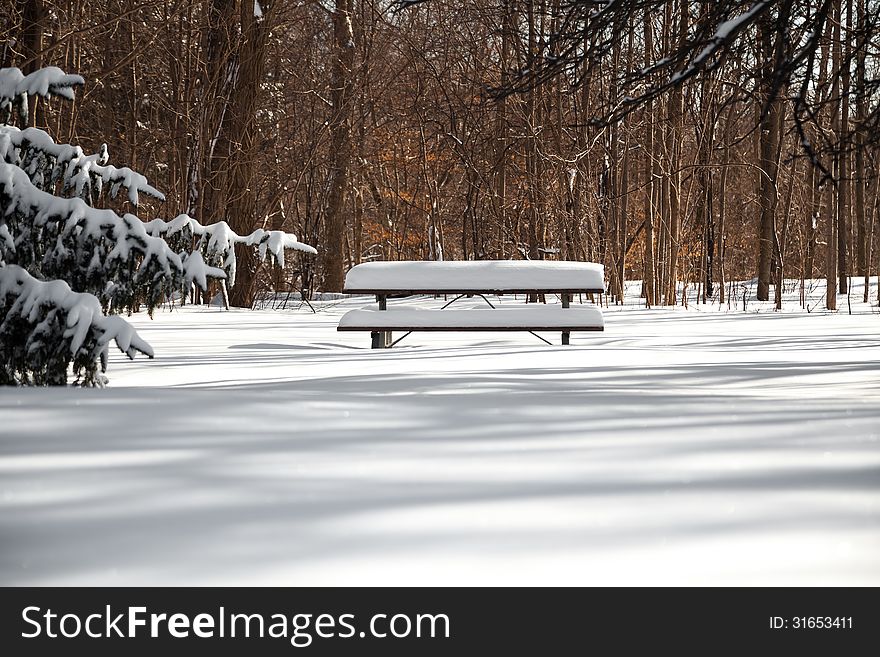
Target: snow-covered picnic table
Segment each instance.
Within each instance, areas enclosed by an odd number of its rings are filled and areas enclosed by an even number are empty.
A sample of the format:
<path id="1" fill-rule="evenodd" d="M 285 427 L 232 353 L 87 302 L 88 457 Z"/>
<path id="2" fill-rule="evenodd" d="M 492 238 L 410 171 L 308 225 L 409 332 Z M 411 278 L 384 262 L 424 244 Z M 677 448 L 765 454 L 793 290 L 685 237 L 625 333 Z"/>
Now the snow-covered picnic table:
<path id="1" fill-rule="evenodd" d="M 559 261 L 420 261 L 374 262 L 357 265 L 348 272 L 343 291 L 348 294 L 367 294 L 376 296 L 377 305 L 350 311 L 341 318 L 337 331 L 371 331 L 373 348 L 393 347 L 392 331 L 474 331 L 562 331 L 562 344 L 569 344 L 571 331 L 602 331 L 605 327 L 599 307 L 581 305 L 571 308 L 573 294 L 605 292 L 604 267 L 594 263 Z M 561 306 L 537 304 L 519 307 L 496 308 L 485 296 L 506 294 L 560 295 Z M 420 294 L 458 296 L 441 309 L 411 307 L 388 309 L 387 299 Z M 488 303 L 489 309 L 445 309 L 463 296 L 480 296 Z"/>

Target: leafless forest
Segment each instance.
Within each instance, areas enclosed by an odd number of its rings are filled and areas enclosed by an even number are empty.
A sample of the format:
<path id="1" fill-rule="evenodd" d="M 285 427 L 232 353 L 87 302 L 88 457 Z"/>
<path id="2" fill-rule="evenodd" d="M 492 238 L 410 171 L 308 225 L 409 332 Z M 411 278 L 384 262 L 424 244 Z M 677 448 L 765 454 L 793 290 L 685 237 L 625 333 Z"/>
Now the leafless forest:
<path id="1" fill-rule="evenodd" d="M 272 270 L 243 252 L 231 301 L 245 307 L 266 290 L 338 291 L 349 266 L 372 259 L 569 259 L 605 263 L 611 302 L 620 300 L 623 279 L 644 280 L 643 295 L 651 306 L 678 303 L 676 281 L 683 281 L 705 301 L 724 302 L 728 281 L 758 278 L 758 299 L 772 299 L 778 279 L 828 279 L 827 307 L 835 309 L 851 278 L 878 274 L 880 194 L 880 2 L 875 0 L 745 1 L 426 0 L 422 2 L 234 0 L 4 0 L 0 7 L 0 64 L 26 71 L 52 64 L 87 79 L 75 103 L 35 102 L 28 122 L 94 153 L 106 142 L 114 161 L 143 172 L 168 198 L 137 210 L 142 219 L 189 214 L 205 224 L 224 219 L 240 234 L 259 227 L 291 231 L 320 253 L 291 259 L 284 270 Z"/>

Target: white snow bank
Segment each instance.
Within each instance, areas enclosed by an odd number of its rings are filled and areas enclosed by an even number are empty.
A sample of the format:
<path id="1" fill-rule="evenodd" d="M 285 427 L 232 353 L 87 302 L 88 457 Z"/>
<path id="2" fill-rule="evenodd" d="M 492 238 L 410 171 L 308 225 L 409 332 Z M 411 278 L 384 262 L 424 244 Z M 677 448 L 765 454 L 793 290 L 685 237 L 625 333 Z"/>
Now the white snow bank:
<path id="1" fill-rule="evenodd" d="M 601 329 L 604 325 L 601 309 L 593 306 L 579 306 L 568 308 L 538 304 L 532 304 L 528 306 L 478 309 L 449 309 L 442 310 L 406 307 L 402 308 L 392 308 L 382 311 L 375 307 L 351 310 L 340 319 L 338 330 L 355 330 L 396 328 L 402 330 L 440 330 L 466 327 L 473 330 L 538 329 Z"/>
<path id="2" fill-rule="evenodd" d="M 539 261 L 500 260 L 496 261 L 472 261 L 370 262 L 355 266 L 346 274 L 345 292 L 388 291 L 428 292 L 433 291 L 451 293 L 472 291 L 519 292 L 534 290 L 550 292 L 569 291 L 604 291 L 604 266 L 594 263 L 563 261 Z"/>

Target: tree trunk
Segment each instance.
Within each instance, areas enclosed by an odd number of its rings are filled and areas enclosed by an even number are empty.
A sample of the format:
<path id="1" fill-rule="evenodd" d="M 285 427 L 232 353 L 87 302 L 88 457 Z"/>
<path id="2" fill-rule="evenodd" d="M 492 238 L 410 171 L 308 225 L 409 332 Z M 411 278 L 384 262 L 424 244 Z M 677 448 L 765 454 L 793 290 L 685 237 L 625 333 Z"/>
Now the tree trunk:
<path id="1" fill-rule="evenodd" d="M 47 31 L 48 12 L 43 0 L 17 0 L 21 7 L 21 25 L 19 38 L 21 51 L 21 61 L 17 64 L 24 74 L 28 74 L 42 67 L 43 63 L 42 53 L 44 36 Z M 28 126 L 38 125 L 39 98 L 35 97 L 29 107 L 28 118 Z"/>
<path id="2" fill-rule="evenodd" d="M 763 101 L 765 106 L 762 110 L 759 129 L 760 149 L 760 176 L 759 191 L 760 209 L 757 300 L 762 301 L 769 300 L 769 292 L 773 255 L 773 245 L 775 229 L 775 216 L 777 201 L 777 152 L 779 147 L 777 126 L 782 117 L 778 90 L 775 85 L 774 73 L 782 59 L 782 36 L 777 33 L 772 17 L 766 15 L 760 24 L 762 59 L 762 71 Z"/>
<path id="3" fill-rule="evenodd" d="M 837 233 L 838 227 L 839 196 L 841 192 L 839 188 L 840 180 L 841 157 L 838 151 L 834 157 L 834 177 L 837 183 L 828 185 L 827 202 L 825 210 L 826 220 L 826 308 L 830 310 L 837 310 L 838 257 L 839 253 Z M 840 20 L 841 16 L 841 0 L 834 0 L 833 14 L 832 55 L 831 71 L 840 71 L 842 57 Z M 833 104 L 831 126 L 833 134 L 840 135 L 840 75 L 833 75 L 830 99 Z"/>
<path id="4" fill-rule="evenodd" d="M 866 180 L 864 151 L 865 145 L 864 123 L 867 115 L 866 91 L 866 56 L 867 44 L 863 43 L 859 48 L 856 59 L 856 138 L 854 182 L 855 189 L 853 210 L 855 218 L 857 251 L 856 258 L 856 275 L 866 278 L 864 301 L 868 302 L 868 283 L 867 278 L 869 274 L 870 233 L 868 226 L 865 203 L 865 184 Z M 858 33 L 863 33 L 866 24 L 867 0 L 859 0 L 858 25 Z"/>
<path id="5" fill-rule="evenodd" d="M 239 47 L 238 68 L 238 79 L 230 108 L 232 135 L 237 136 L 230 163 L 229 179 L 230 183 L 227 210 L 228 223 L 238 234 L 246 234 L 263 225 L 263 218 L 256 216 L 256 195 L 255 158 L 257 154 L 257 113 L 261 96 L 260 89 L 264 76 L 267 43 L 274 15 L 275 3 L 262 2 L 262 19 L 255 17 L 252 3 L 242 0 L 241 7 L 241 22 L 242 40 Z M 229 296 L 231 305 L 237 307 L 252 307 L 256 288 L 256 278 L 259 262 L 252 246 L 243 245 L 236 248 L 238 276 Z"/>
<path id="6" fill-rule="evenodd" d="M 644 115 L 646 135 L 645 158 L 645 170 L 646 176 L 644 213 L 645 217 L 643 292 L 648 308 L 656 304 L 655 266 L 654 257 L 654 216 L 656 211 L 655 198 L 656 159 L 655 154 L 655 124 L 652 100 L 646 106 Z M 653 60 L 653 28 L 650 13 L 646 8 L 644 12 L 645 46 L 645 58 L 644 62 L 646 66 Z"/>
<path id="7" fill-rule="evenodd" d="M 681 173 L 680 169 L 681 155 L 681 140 L 683 117 L 683 92 L 681 87 L 677 86 L 670 92 L 669 115 L 670 128 L 667 134 L 667 152 L 670 170 L 667 182 L 668 192 L 669 227 L 669 251 L 666 305 L 675 305 L 677 296 L 678 262 L 681 243 Z M 683 0 L 678 3 L 679 23 L 675 38 L 679 43 L 685 40 L 689 25 L 689 4 Z"/>
<path id="8" fill-rule="evenodd" d="M 344 283 L 344 268 L 343 241 L 346 223 L 345 208 L 351 152 L 350 145 L 350 126 L 351 100 L 353 84 L 355 47 L 352 26 L 352 0 L 335 0 L 333 15 L 334 51 L 331 67 L 331 101 L 333 108 L 329 129 L 331 137 L 330 160 L 330 181 L 325 219 L 325 236 L 323 246 L 323 292 L 340 292 Z"/>
<path id="9" fill-rule="evenodd" d="M 838 194 L 837 199 L 837 257 L 839 294 L 848 294 L 848 260 L 847 255 L 849 202 L 849 149 L 839 148 L 839 169 L 837 179 Z M 849 57 L 850 53 L 849 43 L 852 35 L 852 0 L 847 0 L 846 5 L 847 22 L 845 38 L 846 42 L 845 51 L 842 43 L 838 43 L 836 47 L 841 50 L 842 59 L 837 60 L 840 66 L 837 70 L 841 70 L 841 106 L 838 139 L 842 139 L 849 133 L 849 118 L 850 106 L 849 97 L 851 81 Z M 839 18 L 843 18 L 842 13 Z"/>

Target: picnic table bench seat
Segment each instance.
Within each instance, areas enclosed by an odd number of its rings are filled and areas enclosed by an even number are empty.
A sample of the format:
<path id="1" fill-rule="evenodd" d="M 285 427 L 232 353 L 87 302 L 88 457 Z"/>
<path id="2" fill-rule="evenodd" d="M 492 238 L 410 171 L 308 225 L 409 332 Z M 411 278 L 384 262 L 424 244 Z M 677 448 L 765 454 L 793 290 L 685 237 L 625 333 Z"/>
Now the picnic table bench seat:
<path id="1" fill-rule="evenodd" d="M 571 306 L 573 295 L 584 293 L 604 293 L 604 267 L 594 263 L 555 261 L 505 261 L 426 261 L 374 262 L 357 265 L 347 273 L 343 292 L 347 294 L 375 295 L 377 302 L 375 306 L 349 311 L 340 320 L 337 331 L 371 331 L 373 348 L 387 348 L 397 344 L 390 339 L 393 331 L 459 331 L 529 331 L 561 331 L 563 345 L 570 344 L 570 333 L 574 331 L 603 331 L 605 325 L 599 307 L 582 305 Z M 533 304 L 496 308 L 485 296 L 507 294 L 560 295 L 561 305 Z M 442 309 L 411 307 L 388 308 L 387 299 L 424 294 L 456 296 Z M 446 309 L 464 296 L 481 296 L 491 308 Z"/>
<path id="2" fill-rule="evenodd" d="M 601 310 L 592 306 L 578 306 L 565 309 L 559 306 L 540 307 L 536 304 L 513 307 L 462 309 L 390 308 L 382 312 L 377 306 L 349 311 L 340 319 L 338 331 L 376 331 L 399 330 L 406 331 L 561 331 L 601 331 L 605 327 Z"/>

